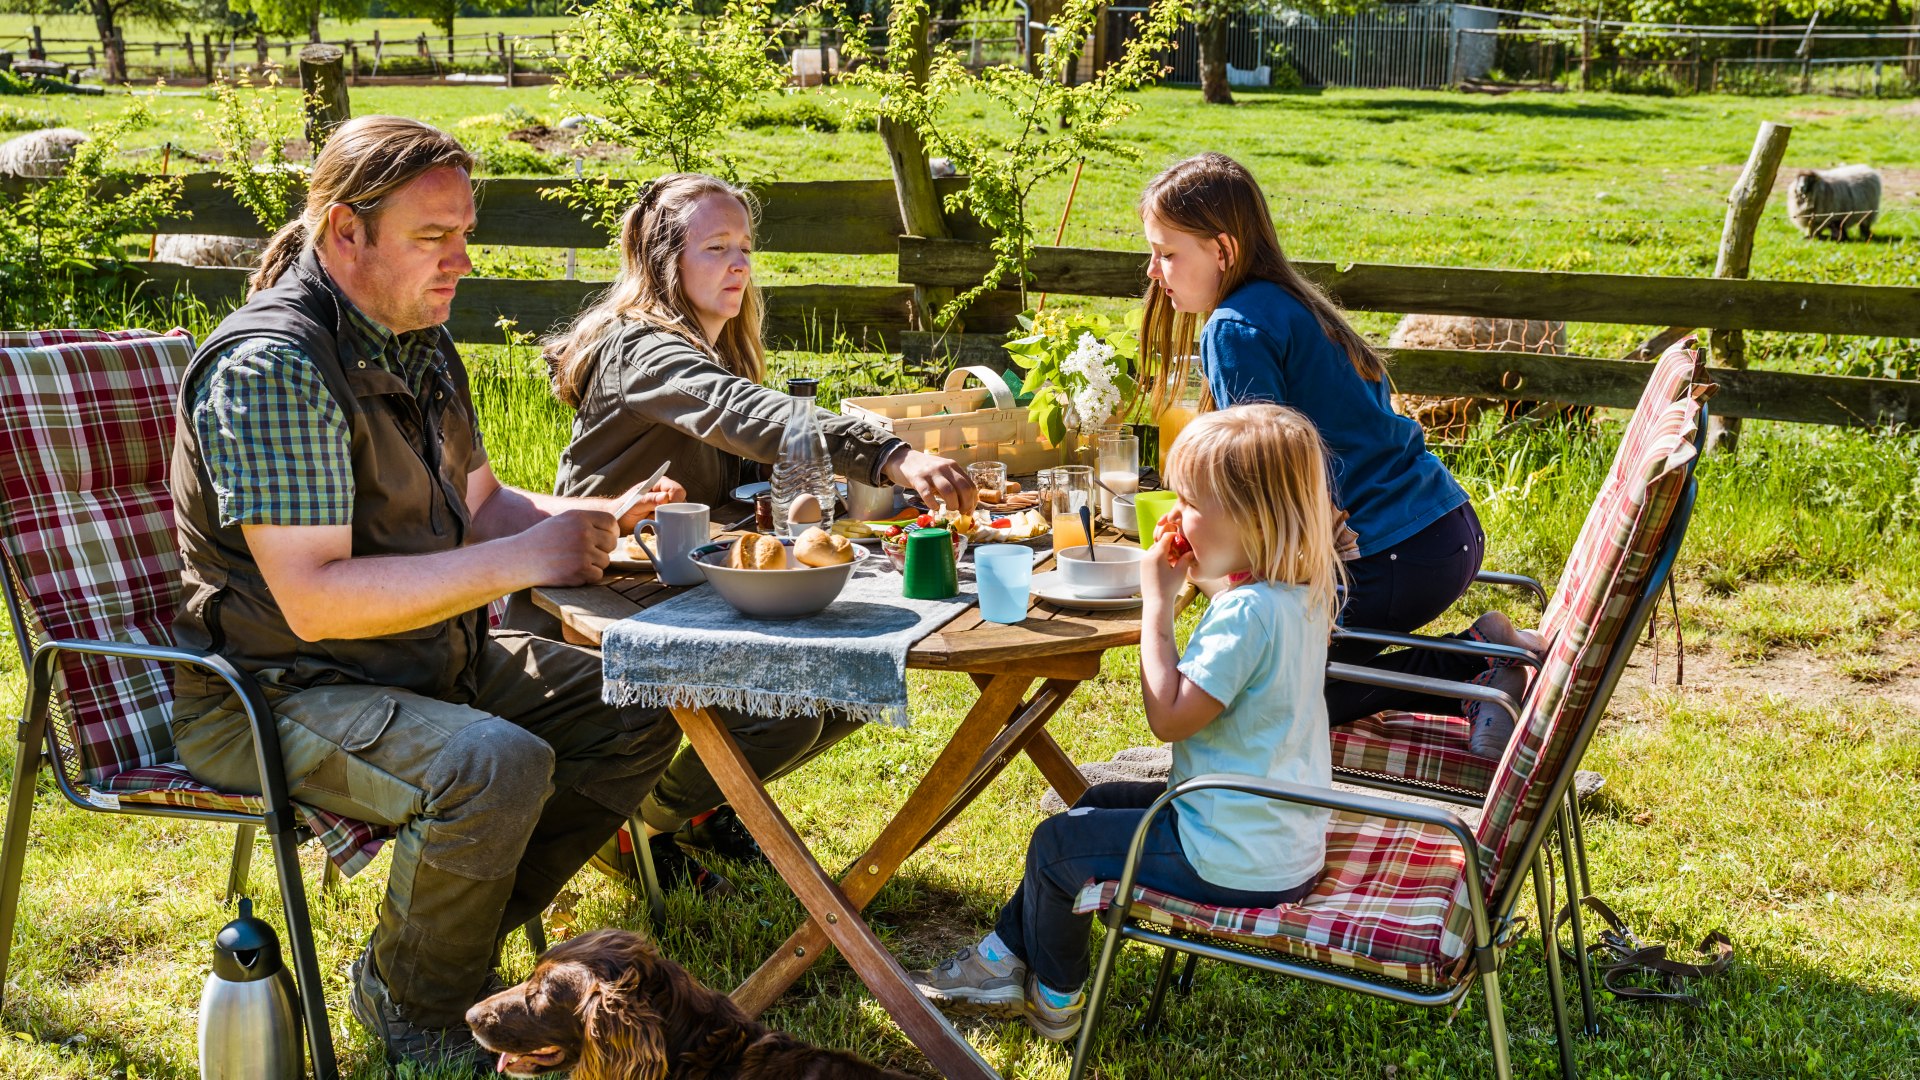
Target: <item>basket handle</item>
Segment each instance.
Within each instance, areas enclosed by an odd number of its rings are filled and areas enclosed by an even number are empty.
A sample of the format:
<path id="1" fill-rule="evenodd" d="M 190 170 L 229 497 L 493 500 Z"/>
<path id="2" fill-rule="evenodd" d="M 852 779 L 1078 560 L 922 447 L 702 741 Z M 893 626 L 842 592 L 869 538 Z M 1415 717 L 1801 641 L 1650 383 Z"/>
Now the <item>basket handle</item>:
<path id="1" fill-rule="evenodd" d="M 984 384 L 989 391 L 995 410 L 1011 410 L 1017 408 L 1015 397 L 999 374 L 983 364 L 954 368 L 946 377 L 943 388 L 947 392 L 957 391 L 965 385 L 970 375 Z"/>

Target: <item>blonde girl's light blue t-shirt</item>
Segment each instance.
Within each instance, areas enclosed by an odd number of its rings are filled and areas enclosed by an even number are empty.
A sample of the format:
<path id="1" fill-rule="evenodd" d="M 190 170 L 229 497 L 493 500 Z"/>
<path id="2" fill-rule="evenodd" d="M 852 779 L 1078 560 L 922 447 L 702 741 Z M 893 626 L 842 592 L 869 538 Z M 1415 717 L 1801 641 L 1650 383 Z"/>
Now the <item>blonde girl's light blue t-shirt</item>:
<path id="1" fill-rule="evenodd" d="M 1310 610 L 1303 587 L 1255 582 L 1216 595 L 1190 639 L 1178 669 L 1200 689 L 1226 706 L 1219 716 L 1199 732 L 1172 745 L 1171 784 L 1208 773 L 1234 773 L 1323 787 L 1331 786 L 1330 748 L 1324 690 L 1329 625 L 1325 617 Z M 1206 790 L 1176 799 L 1179 834 L 1185 854 L 1203 879 L 1223 887 L 1251 891 L 1285 891 L 1317 878 L 1324 864 L 1328 811 L 1225 790 Z"/>

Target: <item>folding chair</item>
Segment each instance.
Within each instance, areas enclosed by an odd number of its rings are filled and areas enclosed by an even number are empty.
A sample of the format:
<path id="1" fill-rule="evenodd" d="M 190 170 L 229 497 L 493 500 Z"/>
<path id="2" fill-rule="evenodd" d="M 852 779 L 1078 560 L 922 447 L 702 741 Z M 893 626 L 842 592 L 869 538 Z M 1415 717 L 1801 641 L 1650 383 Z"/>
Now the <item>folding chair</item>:
<path id="1" fill-rule="evenodd" d="M 1337 726 L 1332 731 L 1332 754 L 1335 777 L 1352 784 L 1475 806 L 1487 795 L 1497 762 L 1472 754 L 1467 744 L 1472 725 L 1462 717 L 1389 711 Z M 1669 407 L 1683 399 L 1703 401 L 1715 390 L 1692 336 L 1671 345 L 1654 366 L 1562 576 L 1563 586 L 1550 601 L 1537 582 L 1520 575 L 1482 573 L 1478 580 L 1519 587 L 1538 597 L 1543 609 L 1539 630 L 1549 650 L 1555 637 L 1565 630 L 1570 614 L 1565 583 L 1581 575 L 1580 565 L 1604 542 L 1602 509 L 1621 486 Z M 1461 639 L 1350 628 L 1336 630 L 1336 636 L 1379 644 L 1509 660 L 1538 669 L 1538 661 L 1521 650 Z M 1574 897 L 1574 935 L 1584 940 L 1577 900 L 1591 892 L 1577 797 L 1569 790 L 1565 823 L 1572 836 L 1572 857 L 1578 869 L 1579 892 Z M 1492 701 L 1498 707 L 1507 707 L 1482 688 L 1418 686 L 1404 679 L 1346 667 L 1343 676 L 1354 681 Z M 1579 969 L 1585 1031 L 1598 1031 L 1590 976 L 1583 962 Z M 1576 954 L 1585 954 L 1577 939 Z"/>
<path id="2" fill-rule="evenodd" d="M 167 333 L 59 331 L 0 334 L 0 554 L 8 612 L 28 681 L 0 859 L 0 993 L 4 993 L 38 774 L 44 761 L 65 800 L 86 811 L 213 821 L 238 825 L 227 899 L 243 889 L 256 828 L 270 836 L 315 1078 L 333 1080 L 337 1070 L 298 857 L 299 844 L 318 835 L 334 861 L 354 873 L 377 854 L 382 835 L 374 827 L 290 803 L 273 715 L 254 680 L 219 655 L 173 647 L 169 634 L 180 580 L 172 501 L 167 484 L 178 382 L 195 346 L 184 330 Z M 176 759 L 170 725 L 171 689 L 167 667 L 194 664 L 217 674 L 237 695 L 253 729 L 261 795 L 229 794 L 198 783 Z"/>
<path id="3" fill-rule="evenodd" d="M 1477 827 L 1445 808 L 1255 778 L 1217 775 L 1193 778 L 1161 797 L 1141 822 L 1120 881 L 1090 882 L 1078 898 L 1078 911 L 1102 911 L 1110 931 L 1097 964 L 1069 1080 L 1078 1080 L 1087 1065 L 1119 948 L 1131 939 L 1165 950 L 1148 1017 L 1156 1018 L 1176 952 L 1186 952 L 1415 1005 L 1454 1005 L 1478 986 L 1485 995 L 1496 1077 L 1507 1080 L 1511 1073 L 1498 981 L 1498 967 L 1517 934 L 1527 874 L 1546 880 L 1545 843 L 1575 770 L 1675 560 L 1691 514 L 1701 406 L 1689 396 L 1671 404 L 1636 447 L 1621 484 L 1609 486 L 1582 536 L 1593 535 L 1559 589 L 1566 620 L 1522 709 L 1517 735 L 1494 772 Z M 1220 908 L 1135 886 L 1138 856 L 1153 815 L 1181 794 L 1205 788 L 1223 788 L 1331 810 L 1326 868 L 1314 892 L 1299 903 L 1267 909 Z M 1546 889 L 1535 889 L 1563 1077 L 1576 1076 L 1566 1004 Z M 1563 866 L 1570 890 L 1575 870 L 1568 860 Z"/>

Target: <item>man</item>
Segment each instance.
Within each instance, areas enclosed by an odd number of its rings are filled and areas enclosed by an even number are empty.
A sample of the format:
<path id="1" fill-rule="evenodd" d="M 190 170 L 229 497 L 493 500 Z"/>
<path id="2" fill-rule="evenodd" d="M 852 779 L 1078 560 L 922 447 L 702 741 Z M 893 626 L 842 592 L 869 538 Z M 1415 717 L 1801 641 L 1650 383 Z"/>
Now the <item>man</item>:
<path id="1" fill-rule="evenodd" d="M 246 304 L 223 322 L 195 357 L 184 379 L 172 475 L 186 585 L 175 631 L 183 644 L 216 650 L 258 678 L 274 711 L 293 799 L 397 830 L 387 894 L 366 950 L 352 968 L 351 1009 L 395 1061 L 482 1067 L 463 1013 L 487 992 L 500 939 L 536 914 L 636 808 L 670 759 L 679 731 L 662 713 L 603 705 L 598 653 L 521 633 L 488 631 L 484 605 L 520 588 L 597 582 L 622 529 L 683 492 L 663 482 L 617 523 L 609 499 L 561 499 L 502 486 L 487 463 L 462 365 L 444 328 L 458 280 L 473 268 L 464 247 L 475 220 L 470 155 L 447 134 L 402 117 L 361 117 L 337 129 L 315 163 L 304 214 L 273 238 Z M 177 678 L 175 728 L 181 759 L 199 779 L 231 791 L 257 785 L 249 725 L 219 682 L 189 672 Z"/>

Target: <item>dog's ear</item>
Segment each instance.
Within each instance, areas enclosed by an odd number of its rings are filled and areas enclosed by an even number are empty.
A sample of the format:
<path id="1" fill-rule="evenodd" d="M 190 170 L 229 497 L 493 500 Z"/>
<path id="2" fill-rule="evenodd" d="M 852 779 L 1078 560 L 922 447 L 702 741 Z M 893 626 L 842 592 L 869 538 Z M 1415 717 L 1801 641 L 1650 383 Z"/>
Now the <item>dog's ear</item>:
<path id="1" fill-rule="evenodd" d="M 590 990 L 580 1008 L 585 1033 L 580 1061 L 572 1075 L 575 1080 L 665 1080 L 668 1073 L 664 1020 L 647 1004 L 634 996 L 630 979 L 614 983 L 601 983 Z"/>

